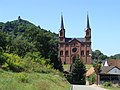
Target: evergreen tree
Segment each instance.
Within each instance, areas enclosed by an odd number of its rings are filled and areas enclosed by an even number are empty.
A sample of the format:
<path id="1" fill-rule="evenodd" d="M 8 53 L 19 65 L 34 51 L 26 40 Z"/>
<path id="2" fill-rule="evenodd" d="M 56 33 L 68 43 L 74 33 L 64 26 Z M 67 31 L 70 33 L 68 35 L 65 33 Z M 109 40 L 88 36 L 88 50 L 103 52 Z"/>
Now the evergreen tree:
<path id="1" fill-rule="evenodd" d="M 83 61 L 78 58 L 80 57 L 76 57 L 75 63 L 73 63 L 72 67 L 73 65 L 71 72 L 68 76 L 67 78 L 70 83 L 73 84 L 79 84 L 83 85 L 86 84 L 85 74 L 86 72 L 86 68 L 83 62 L 81 62 Z"/>

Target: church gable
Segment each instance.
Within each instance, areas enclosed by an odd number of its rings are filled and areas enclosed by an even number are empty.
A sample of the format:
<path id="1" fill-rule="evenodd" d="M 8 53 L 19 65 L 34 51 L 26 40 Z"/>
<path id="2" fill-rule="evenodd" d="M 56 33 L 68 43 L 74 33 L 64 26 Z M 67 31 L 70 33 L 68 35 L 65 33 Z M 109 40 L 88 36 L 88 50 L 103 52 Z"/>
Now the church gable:
<path id="1" fill-rule="evenodd" d="M 85 39 L 83 38 L 65 38 L 65 42 L 68 43 L 72 42 L 72 41 L 76 40 L 81 43 L 81 42 L 85 42 Z"/>
<path id="2" fill-rule="evenodd" d="M 82 43 L 80 41 L 75 38 L 74 38 L 68 43 Z"/>
<path id="3" fill-rule="evenodd" d="M 69 42 L 72 46 L 80 46 L 81 42 L 79 41 L 75 38 L 73 39 Z"/>

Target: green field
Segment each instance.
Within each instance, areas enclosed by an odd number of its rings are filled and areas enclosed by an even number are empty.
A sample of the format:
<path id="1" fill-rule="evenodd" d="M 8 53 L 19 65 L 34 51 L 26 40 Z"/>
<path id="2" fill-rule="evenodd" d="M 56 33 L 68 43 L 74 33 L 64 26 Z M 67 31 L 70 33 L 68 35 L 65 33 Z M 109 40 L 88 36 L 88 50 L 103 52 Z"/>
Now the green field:
<path id="1" fill-rule="evenodd" d="M 87 64 L 85 65 L 87 70 L 88 70 L 92 67 L 94 66 L 91 64 Z"/>
<path id="2" fill-rule="evenodd" d="M 23 72 L 19 73 L 15 73 L 6 71 L 4 71 L 0 69 L 0 90 L 69 90 L 70 86 L 70 85 L 62 75 L 62 74 L 56 71 L 55 73 L 46 74 L 34 73 L 27 73 Z"/>
<path id="3" fill-rule="evenodd" d="M 70 64 L 65 64 L 64 66 L 63 64 L 64 71 L 69 71 L 70 69 Z"/>

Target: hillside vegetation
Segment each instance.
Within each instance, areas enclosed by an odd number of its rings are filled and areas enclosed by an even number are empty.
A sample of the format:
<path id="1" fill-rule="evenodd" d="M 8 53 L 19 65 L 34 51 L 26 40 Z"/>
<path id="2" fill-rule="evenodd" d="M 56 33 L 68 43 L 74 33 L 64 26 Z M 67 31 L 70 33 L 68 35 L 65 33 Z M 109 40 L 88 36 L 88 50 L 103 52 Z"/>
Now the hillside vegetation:
<path id="1" fill-rule="evenodd" d="M 28 73 L 24 72 L 18 73 L 8 72 L 1 70 L 0 71 L 0 90 L 69 90 L 70 85 L 69 84 L 66 80 L 62 75 L 62 74 L 58 72 L 56 74 L 56 72 L 48 74 L 36 73 Z"/>
<path id="2" fill-rule="evenodd" d="M 22 19 L 21 19 L 19 15 L 18 20 L 11 21 L 5 22 L 7 23 L 0 22 L 0 90 L 69 90 L 69 84 L 65 78 L 64 79 L 63 73 L 60 73 L 64 70 L 63 69 L 61 62 L 58 60 L 57 55 L 58 57 L 57 42 L 57 34 L 51 32 L 41 28 L 40 26 L 36 26 L 30 22 Z"/>
<path id="3" fill-rule="evenodd" d="M 35 71 L 39 71 L 40 70 L 35 70 L 33 69 L 37 69 L 33 67 L 35 67 L 48 66 L 58 70 L 62 71 L 63 69 L 60 63 L 57 58 L 58 54 L 57 46 L 57 34 L 51 32 L 36 26 L 28 21 L 21 19 L 19 15 L 18 20 L 10 21 L 9 21 L 5 23 L 1 22 L 0 25 L 0 61 L 0 65 L 2 69 L 7 70 L 11 70 L 15 72 L 26 71 L 30 71 L 26 69 L 30 68 Z M 29 67 L 30 66 L 32 67 Z"/>

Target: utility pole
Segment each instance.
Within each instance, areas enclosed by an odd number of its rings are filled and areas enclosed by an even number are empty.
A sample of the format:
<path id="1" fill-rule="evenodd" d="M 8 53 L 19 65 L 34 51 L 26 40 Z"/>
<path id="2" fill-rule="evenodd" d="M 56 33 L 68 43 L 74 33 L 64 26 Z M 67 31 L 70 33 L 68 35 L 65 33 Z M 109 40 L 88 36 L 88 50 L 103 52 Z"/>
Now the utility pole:
<path id="1" fill-rule="evenodd" d="M 96 84 L 98 85 L 98 57 L 96 57 L 97 61 L 96 70 L 96 82 L 97 80 Z"/>

